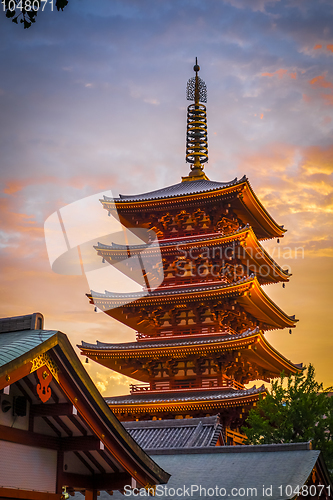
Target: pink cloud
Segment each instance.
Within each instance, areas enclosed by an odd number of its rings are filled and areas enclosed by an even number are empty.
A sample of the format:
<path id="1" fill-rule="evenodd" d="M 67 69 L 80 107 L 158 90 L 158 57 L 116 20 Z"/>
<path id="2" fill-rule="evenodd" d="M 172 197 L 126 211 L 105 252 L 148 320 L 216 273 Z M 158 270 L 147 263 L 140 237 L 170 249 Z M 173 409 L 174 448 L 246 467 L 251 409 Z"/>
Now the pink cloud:
<path id="1" fill-rule="evenodd" d="M 321 95 L 320 93 L 321 98 L 323 98 L 329 105 L 333 105 L 333 94 L 326 94 L 322 93 Z"/>
<path id="2" fill-rule="evenodd" d="M 324 75 L 320 75 L 316 77 L 309 81 L 309 83 L 315 87 L 329 88 L 333 88 L 333 83 L 326 80 Z"/>
<path id="3" fill-rule="evenodd" d="M 312 101 L 311 97 L 306 94 L 303 94 L 302 96 L 303 100 L 307 103 L 310 103 Z"/>
<path id="4" fill-rule="evenodd" d="M 288 74 L 288 70 L 286 69 L 281 68 L 272 73 L 267 72 L 260 74 L 263 76 L 271 77 L 278 76 L 279 79 L 281 79 L 285 76 L 284 75 Z M 293 73 L 289 73 L 289 75 L 292 79 L 296 79 L 297 77 L 297 73 L 295 72 Z"/>

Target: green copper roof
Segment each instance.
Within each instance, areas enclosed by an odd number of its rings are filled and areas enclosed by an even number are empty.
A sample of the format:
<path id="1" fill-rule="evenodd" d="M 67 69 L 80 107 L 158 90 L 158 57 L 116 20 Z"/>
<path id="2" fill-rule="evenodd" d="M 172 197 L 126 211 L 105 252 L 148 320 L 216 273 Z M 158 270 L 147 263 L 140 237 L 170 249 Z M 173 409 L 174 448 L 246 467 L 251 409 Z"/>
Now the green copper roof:
<path id="1" fill-rule="evenodd" d="M 21 356 L 26 354 L 33 349 L 37 347 L 58 333 L 56 330 L 25 330 L 21 331 L 4 333 L 0 334 L 0 368 L 13 361 Z"/>

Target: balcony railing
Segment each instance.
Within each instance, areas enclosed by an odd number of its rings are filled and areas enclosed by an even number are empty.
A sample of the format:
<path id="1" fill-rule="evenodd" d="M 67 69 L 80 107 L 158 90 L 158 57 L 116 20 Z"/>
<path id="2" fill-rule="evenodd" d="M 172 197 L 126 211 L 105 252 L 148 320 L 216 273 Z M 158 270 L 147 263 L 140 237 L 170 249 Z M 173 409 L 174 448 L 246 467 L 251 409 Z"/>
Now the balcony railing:
<path id="1" fill-rule="evenodd" d="M 187 327 L 180 329 L 166 330 L 154 333 L 154 335 L 137 332 L 136 339 L 139 341 L 150 339 L 175 338 L 182 338 L 192 336 L 213 335 L 235 335 L 238 333 L 230 327 L 226 327 L 222 330 L 218 327 L 213 325 L 209 326 L 195 327 Z"/>
<path id="2" fill-rule="evenodd" d="M 225 433 L 228 446 L 229 445 L 243 445 L 245 440 L 246 440 L 246 436 L 238 432 L 230 430 L 231 429 L 226 429 Z"/>
<path id="3" fill-rule="evenodd" d="M 186 380 L 182 381 L 162 382 L 158 382 L 154 384 L 130 384 L 130 390 L 131 394 L 138 392 L 156 392 L 173 391 L 195 390 L 202 389 L 206 390 L 215 389 L 229 389 L 244 390 L 244 385 L 234 380 L 229 378 L 225 378 L 218 384 L 217 379 L 203 379 L 199 385 L 198 382 Z"/>

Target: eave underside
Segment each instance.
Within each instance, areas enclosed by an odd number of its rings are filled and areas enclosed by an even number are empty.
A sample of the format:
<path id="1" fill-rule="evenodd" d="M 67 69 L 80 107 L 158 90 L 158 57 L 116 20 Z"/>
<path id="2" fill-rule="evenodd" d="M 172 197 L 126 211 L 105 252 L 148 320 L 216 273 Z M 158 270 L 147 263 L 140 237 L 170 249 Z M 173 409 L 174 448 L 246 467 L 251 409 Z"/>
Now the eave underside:
<path id="1" fill-rule="evenodd" d="M 126 263 L 129 256 L 139 255 L 143 250 L 146 256 L 152 255 L 153 263 L 160 254 L 163 258 L 168 259 L 173 256 L 176 257 L 182 256 L 185 252 L 190 255 L 191 260 L 194 266 L 202 251 L 203 258 L 213 259 L 216 263 L 216 256 L 219 261 L 228 263 L 230 259 L 230 250 L 232 250 L 235 259 L 244 265 L 248 274 L 255 273 L 261 284 L 280 282 L 280 281 L 287 282 L 290 276 L 287 271 L 283 270 L 269 255 L 259 242 L 252 228 L 246 227 L 226 235 L 219 233 L 212 235 L 199 235 L 196 237 L 172 240 L 160 240 L 157 244 L 135 245 L 118 245 L 113 243 L 109 245 L 100 243 L 94 247 L 99 255 L 112 265 L 116 265 L 119 261 L 123 263 L 123 272 L 133 278 L 133 272 L 130 268 L 130 263 L 128 263 L 128 270 L 126 273 Z M 167 280 L 163 283 L 167 284 Z"/>
<path id="2" fill-rule="evenodd" d="M 233 299 L 249 314 L 260 322 L 260 329 L 269 330 L 295 327 L 297 320 L 293 317 L 286 315 L 268 296 L 262 289 L 256 277 L 245 278 L 234 284 L 217 283 L 213 285 L 191 286 L 184 289 L 177 288 L 164 290 L 159 289 L 149 293 L 142 292 L 137 294 L 118 294 L 107 292 L 103 294 L 92 291 L 88 296 L 91 302 L 107 314 L 129 326 L 145 333 L 152 331 L 152 327 L 145 328 L 139 311 L 144 307 L 158 307 L 169 306 L 186 308 L 195 307 L 199 304 L 209 301 L 216 302 L 220 301 L 222 309 L 224 299 Z M 137 308 L 138 313 L 130 316 L 126 312 L 126 303 L 132 308 Z"/>
<path id="3" fill-rule="evenodd" d="M 217 339 L 213 338 L 204 340 L 200 339 L 192 339 L 188 341 L 150 342 L 143 342 L 124 344 L 106 344 L 100 343 L 96 345 L 83 343 L 79 346 L 83 355 L 110 369 L 144 382 L 148 382 L 155 378 L 149 374 L 149 363 L 153 360 L 166 364 L 171 359 L 179 362 L 183 360 L 212 359 L 219 360 L 221 373 L 225 373 L 224 365 L 234 364 L 240 370 L 253 369 L 252 376 L 248 375 L 248 380 L 254 380 L 261 377 L 264 381 L 279 376 L 283 370 L 286 374 L 294 374 L 299 370 L 301 365 L 295 365 L 284 357 L 270 345 L 260 332 L 239 335 L 235 340 L 231 337 Z M 219 375 L 217 370 L 215 376 Z"/>
<path id="4" fill-rule="evenodd" d="M 227 394 L 223 391 L 215 391 L 215 393 L 208 393 L 199 392 L 195 395 L 184 395 L 180 396 L 172 394 L 165 394 L 153 395 L 149 398 L 146 396 L 122 396 L 111 398 L 105 398 L 106 402 L 115 414 L 128 413 L 146 414 L 163 413 L 176 413 L 199 411 L 216 413 L 222 409 L 229 409 L 250 406 L 259 401 L 260 395 L 266 394 L 264 386 L 258 389 L 254 388 L 242 391 L 235 391 Z"/>

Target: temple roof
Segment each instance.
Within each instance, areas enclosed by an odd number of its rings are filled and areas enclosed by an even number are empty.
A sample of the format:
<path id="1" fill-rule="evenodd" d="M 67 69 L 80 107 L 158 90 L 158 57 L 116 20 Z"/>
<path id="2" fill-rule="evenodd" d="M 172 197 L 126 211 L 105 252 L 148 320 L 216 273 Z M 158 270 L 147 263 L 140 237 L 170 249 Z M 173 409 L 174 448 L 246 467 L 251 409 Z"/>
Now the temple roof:
<path id="1" fill-rule="evenodd" d="M 18 331 L 0 334 L 0 368 L 22 356 L 25 356 L 27 352 L 39 347 L 42 344 L 50 340 L 51 343 L 57 333 L 57 331 L 52 330 L 26 330 L 22 331 Z"/>
<path id="2" fill-rule="evenodd" d="M 63 479 L 67 485 L 79 488 L 82 482 L 77 476 L 77 471 L 88 484 L 99 484 L 98 489 L 103 489 L 100 472 L 104 471 L 104 479 L 110 482 L 124 473 L 126 482 L 136 476 L 141 484 L 166 482 L 169 476 L 150 459 L 129 435 L 109 408 L 87 373 L 65 334 L 55 330 L 36 329 L 40 314 L 21 317 L 5 318 L 2 322 L 0 337 L 0 391 L 7 387 L 6 397 L 10 403 L 18 394 L 28 402 L 27 417 L 33 424 L 33 430 L 15 425 L 15 417 L 12 413 L 7 413 L 14 421 L 7 423 L 3 419 L 0 431 L 0 440 L 28 445 L 53 450 L 61 449 L 68 452 L 73 474 L 66 475 L 65 470 Z M 41 389 L 41 376 L 46 382 L 45 393 Z M 86 463 L 85 473 L 82 473 L 82 461 Z M 23 324 L 24 330 L 16 329 Z M 43 374 L 38 373 L 40 369 L 44 370 Z M 92 461 L 88 458 L 93 455 Z"/>
<path id="3" fill-rule="evenodd" d="M 165 500 L 172 498 L 190 498 L 194 500 L 201 500 L 205 498 L 233 498 L 237 500 L 252 498 L 276 500 L 289 500 L 296 497 L 301 498 L 296 492 L 301 491 L 303 486 L 308 490 L 315 492 L 323 491 L 323 498 L 332 498 L 332 492 L 333 486 L 320 450 L 313 450 L 310 443 L 295 443 L 260 445 L 226 446 L 156 450 L 153 455 L 158 464 L 171 473 L 171 477 L 166 487 L 158 487 L 156 491 L 158 498 Z M 115 492 L 113 499 L 118 500 L 123 498 L 119 492 Z M 100 500 L 107 500 L 106 493 L 101 493 Z M 178 491 L 183 495 L 176 496 L 169 494 Z M 312 483 L 316 480 L 317 487 Z"/>
<path id="4" fill-rule="evenodd" d="M 119 350 L 140 349 L 168 347 L 188 346 L 200 344 L 213 344 L 215 343 L 232 341 L 248 337 L 259 332 L 258 328 L 252 330 L 250 329 L 241 334 L 231 335 L 227 335 L 211 337 L 203 336 L 195 338 L 185 339 L 187 338 L 175 340 L 171 338 L 172 339 L 163 339 L 163 341 L 153 340 L 136 342 L 122 343 L 118 343 L 114 344 L 97 341 L 96 344 L 87 343 L 83 341 L 81 345 L 77 346 L 80 348 L 102 350 Z"/>
<path id="5" fill-rule="evenodd" d="M 232 203 L 232 207 L 237 216 L 245 223 L 250 223 L 259 239 L 264 239 L 283 236 L 286 230 L 275 221 L 267 211 L 255 194 L 245 174 L 240 180 L 235 179 L 227 183 L 211 181 L 204 179 L 187 182 L 183 182 L 154 191 L 137 195 L 119 195 L 119 198 L 112 198 L 105 196 L 101 201 L 105 209 L 111 212 L 116 208 L 120 216 L 128 211 L 139 212 L 143 209 L 162 211 L 169 210 L 181 206 L 202 206 L 212 203 L 214 204 L 221 199 Z"/>
<path id="6" fill-rule="evenodd" d="M 215 446 L 219 438 L 222 434 L 222 426 L 218 415 L 210 417 L 184 419 L 176 419 L 123 422 L 124 427 L 140 446 L 149 453 L 152 450 L 183 448 L 201 448 L 207 446 Z"/>
<path id="7" fill-rule="evenodd" d="M 130 376 L 133 371 L 131 362 L 121 363 L 121 369 L 116 360 L 139 359 L 143 362 L 147 359 L 162 359 L 167 356 L 180 360 L 191 355 L 211 356 L 217 353 L 229 351 L 240 350 L 245 361 L 248 361 L 262 367 L 266 372 L 266 379 L 278 376 L 283 370 L 286 374 L 296 373 L 303 365 L 293 363 L 278 352 L 266 339 L 259 329 L 255 329 L 236 335 L 214 336 L 208 336 L 197 338 L 171 339 L 155 340 L 114 344 L 101 343 L 97 341 L 97 344 L 89 344 L 85 342 L 78 346 L 81 350 L 82 354 L 107 367 Z M 135 378 L 144 382 L 148 382 L 149 378 L 144 369 L 136 368 Z M 190 389 L 191 393 L 195 389 Z"/>
<path id="8" fill-rule="evenodd" d="M 211 284 L 201 283 L 185 285 L 184 287 L 179 286 L 164 288 L 159 288 L 149 292 L 145 290 L 131 293 L 119 293 L 107 291 L 107 290 L 103 293 L 91 290 L 91 296 L 94 298 L 98 298 L 105 299 L 103 298 L 118 299 L 125 299 L 127 304 L 128 298 L 135 300 L 147 297 L 151 298 L 160 297 L 166 297 L 175 295 L 190 294 L 203 291 L 214 291 L 216 290 L 232 288 L 240 284 L 250 283 L 255 277 L 251 275 L 250 277 L 246 276 L 235 283 L 229 283 L 219 282 Z"/>
<path id="9" fill-rule="evenodd" d="M 215 390 L 201 390 L 188 392 L 174 392 L 150 393 L 125 395 L 112 397 L 106 397 L 105 400 L 108 405 L 140 404 L 147 403 L 183 403 L 203 401 L 203 402 L 208 401 L 218 402 L 222 400 L 237 399 L 259 394 L 265 391 L 265 386 L 263 385 L 257 389 L 255 385 L 251 389 L 237 390 L 228 390 L 228 391 L 219 389 Z"/>
<path id="10" fill-rule="evenodd" d="M 112 199 L 104 196 L 105 201 L 134 201 L 157 200 L 157 199 L 174 197 L 188 195 L 200 193 L 209 192 L 223 188 L 239 184 L 247 180 L 245 175 L 239 180 L 236 178 L 228 182 L 217 182 L 203 179 L 189 182 L 182 182 L 157 190 L 146 193 L 135 195 L 125 195 L 119 194 L 119 198 Z"/>
<path id="11" fill-rule="evenodd" d="M 252 228 L 248 224 L 225 236 L 219 232 L 211 234 L 196 235 L 189 237 L 175 238 L 163 240 L 146 244 L 134 245 L 121 245 L 113 242 L 109 245 L 98 242 L 98 245 L 94 247 L 98 252 L 98 254 L 104 257 L 109 261 L 108 256 L 113 261 L 119 259 L 127 258 L 129 250 L 131 255 L 138 254 L 143 250 L 146 252 L 156 253 L 162 251 L 162 255 L 166 253 L 172 254 L 195 247 L 198 249 L 204 245 L 203 250 L 207 253 L 208 248 L 213 248 L 217 246 L 220 250 L 222 245 L 230 245 L 231 242 L 235 242 L 243 248 L 243 255 L 239 254 L 238 258 L 247 265 L 250 262 L 258 266 L 259 271 L 264 265 L 265 275 L 263 278 L 264 283 L 268 283 L 282 281 L 288 281 L 290 274 L 279 266 L 259 242 Z M 225 259 L 227 255 L 220 255 L 221 260 Z M 260 272 L 257 277 L 261 277 Z M 265 276 L 268 279 L 264 280 Z"/>
<path id="12" fill-rule="evenodd" d="M 289 316 L 278 307 L 261 288 L 257 278 L 253 275 L 242 278 L 235 283 L 212 282 L 214 284 L 206 284 L 205 282 L 201 284 L 179 286 L 157 289 L 150 292 L 145 291 L 127 294 L 110 292 L 101 293 L 93 291 L 88 296 L 93 303 L 112 316 L 133 328 L 137 328 L 137 324 L 131 324 L 132 319 L 127 319 L 125 314 L 120 307 L 130 302 L 136 305 L 148 305 L 177 303 L 181 300 L 188 304 L 204 299 L 211 299 L 215 300 L 222 296 L 235 298 L 242 307 L 265 325 L 264 329 L 272 329 L 290 327 L 294 327 L 297 321 L 294 316 Z"/>

